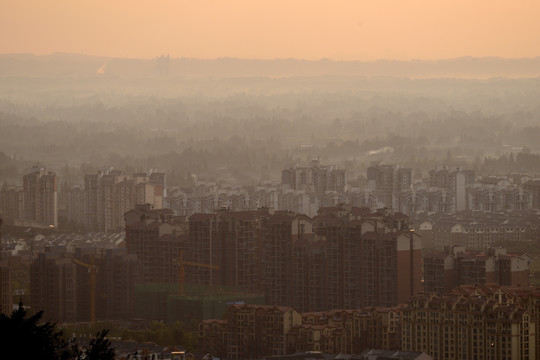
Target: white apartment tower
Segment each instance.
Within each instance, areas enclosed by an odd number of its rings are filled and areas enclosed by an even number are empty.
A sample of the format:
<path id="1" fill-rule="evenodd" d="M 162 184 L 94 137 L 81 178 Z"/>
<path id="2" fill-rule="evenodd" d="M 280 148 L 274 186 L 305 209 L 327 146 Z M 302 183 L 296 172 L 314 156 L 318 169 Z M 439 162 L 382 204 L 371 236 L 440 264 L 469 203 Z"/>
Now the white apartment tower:
<path id="1" fill-rule="evenodd" d="M 33 167 L 29 174 L 23 176 L 24 206 L 24 221 L 31 224 L 38 224 L 46 226 L 58 226 L 57 203 L 57 186 L 56 175 L 53 171 L 49 171 L 38 167 Z"/>

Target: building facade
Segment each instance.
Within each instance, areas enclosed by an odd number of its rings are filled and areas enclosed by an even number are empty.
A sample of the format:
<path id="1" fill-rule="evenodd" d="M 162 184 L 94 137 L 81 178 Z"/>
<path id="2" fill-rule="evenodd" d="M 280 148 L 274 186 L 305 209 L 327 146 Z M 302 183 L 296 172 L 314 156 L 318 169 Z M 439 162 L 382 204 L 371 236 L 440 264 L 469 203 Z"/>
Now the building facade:
<path id="1" fill-rule="evenodd" d="M 366 349 L 377 347 L 396 350 L 400 350 L 400 308 L 371 308 L 360 310 L 336 310 L 325 312 L 300 313 L 289 307 L 246 305 L 231 305 L 222 320 L 210 319 L 199 322 L 199 351 L 223 358 L 238 359 L 248 359 L 295 354 L 301 352 L 359 354 Z"/>
<path id="2" fill-rule="evenodd" d="M 30 305 L 33 312 L 44 310 L 44 318 L 56 322 L 66 322 L 91 321 L 91 307 L 92 287 L 95 292 L 95 318 L 99 320 L 128 319 L 133 316 L 134 306 L 134 290 L 135 284 L 138 280 L 138 270 L 139 264 L 136 256 L 128 255 L 125 249 L 112 249 L 78 248 L 73 252 L 68 252 L 65 247 L 58 246 L 46 248 L 46 252 L 41 252 L 30 266 Z M 95 283 L 91 282 L 91 268 L 95 269 Z"/>
<path id="3" fill-rule="evenodd" d="M 7 316 L 11 315 L 13 308 L 13 293 L 12 272 L 7 260 L 0 260 L 0 314 L 3 314 Z M 0 220 L 0 227 L 1 225 L 1 218 Z"/>
<path id="4" fill-rule="evenodd" d="M 321 311 L 333 309 L 354 308 L 369 306 L 394 306 L 408 300 L 410 296 L 421 291 L 421 239 L 415 232 L 409 231 L 407 217 L 387 209 L 372 214 L 369 210 L 344 205 L 320 209 L 319 215 L 312 219 L 290 213 L 277 213 L 268 219 L 263 254 L 263 283 L 268 301 L 274 304 L 292 306 L 302 311 Z"/>
<path id="5" fill-rule="evenodd" d="M 461 286 L 452 293 L 442 296 L 428 294 L 416 297 L 402 312 L 402 333 L 403 351 L 422 351 L 430 355 L 435 359 L 498 359 L 502 360 L 525 359 L 536 359 L 538 338 L 537 329 L 537 292 L 517 290 L 518 291 L 504 290 L 497 286 L 486 285 L 477 287 L 473 286 Z"/>
<path id="6" fill-rule="evenodd" d="M 121 230 L 124 226 L 124 214 L 138 205 L 150 204 L 153 209 L 163 209 L 163 200 L 165 192 L 165 173 L 136 173 L 129 177 L 124 171 L 112 169 L 98 170 L 98 174 L 85 175 L 84 198 L 84 224 L 86 229 L 92 231 L 102 231 L 107 232 Z M 72 209 L 68 209 L 68 213 L 78 213 L 77 204 L 72 203 Z M 74 192 L 73 196 L 77 195 L 78 189 L 74 188 L 69 191 Z"/>
<path id="7" fill-rule="evenodd" d="M 129 254 L 136 255 L 140 264 L 140 281 L 152 283 L 178 283 L 179 264 L 181 252 L 185 247 L 187 225 L 183 217 L 174 216 L 171 210 L 167 209 L 152 210 L 150 204 L 138 205 L 135 209 L 128 211 L 125 215 L 126 247 Z"/>
<path id="8" fill-rule="evenodd" d="M 266 227 L 268 219 L 272 217 L 272 210 L 265 208 L 260 210 L 246 211 L 231 211 L 224 209 L 217 211 L 213 214 L 194 214 L 189 219 L 189 236 L 187 241 L 185 255 L 188 261 L 213 266 L 214 269 L 203 266 L 190 266 L 186 268 L 186 276 L 196 283 L 237 288 L 249 293 L 262 292 L 263 262 L 262 249 L 264 245 L 263 231 Z"/>
<path id="9" fill-rule="evenodd" d="M 23 221 L 24 217 L 24 188 L 21 186 L 10 185 L 4 184 L 0 192 L 0 214 L 1 214 L 5 224 L 14 225 Z"/>
<path id="10" fill-rule="evenodd" d="M 448 246 L 446 253 L 434 253 L 429 256 L 424 257 L 424 291 L 442 294 L 447 292 L 460 285 L 482 285 L 488 283 L 495 283 L 502 286 L 527 288 L 529 284 L 529 260 L 526 256 L 508 255 L 506 249 L 498 248 L 490 248 L 483 252 L 475 251 L 466 251 L 464 247 L 454 246 Z"/>
<path id="11" fill-rule="evenodd" d="M 28 174 L 23 177 L 23 189 L 24 193 L 23 202 L 24 219 L 25 223 L 46 226 L 58 227 L 57 191 L 56 173 L 46 170 L 42 168 L 34 167 Z"/>
<path id="12" fill-rule="evenodd" d="M 401 206 L 401 192 L 412 188 L 412 169 L 408 168 L 405 168 L 395 165 L 384 164 L 380 162 L 372 162 L 370 167 L 368 167 L 367 171 L 368 189 L 374 191 L 379 201 L 379 207 L 384 207 L 398 211 L 400 210 Z"/>

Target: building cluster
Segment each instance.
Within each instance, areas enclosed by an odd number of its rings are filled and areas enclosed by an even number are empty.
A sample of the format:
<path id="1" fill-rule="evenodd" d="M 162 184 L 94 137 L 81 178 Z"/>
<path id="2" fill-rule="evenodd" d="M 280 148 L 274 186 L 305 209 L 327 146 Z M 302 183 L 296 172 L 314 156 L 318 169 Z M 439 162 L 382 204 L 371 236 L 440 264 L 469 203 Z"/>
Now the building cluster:
<path id="1" fill-rule="evenodd" d="M 76 187 L 67 190 L 65 195 L 66 203 L 66 218 L 80 224 L 84 224 L 86 231 L 117 231 L 124 228 L 124 214 L 139 204 L 151 204 L 154 208 L 159 209 L 163 207 L 163 199 L 165 195 L 165 174 L 160 172 L 138 173 L 128 176 L 125 171 L 110 169 L 101 170 L 96 174 L 86 175 L 84 189 Z"/>
<path id="2" fill-rule="evenodd" d="M 94 231 L 113 232 L 122 230 L 124 226 L 123 214 L 138 204 L 149 204 L 158 209 L 163 207 L 163 202 L 166 192 L 165 174 L 154 171 L 147 173 L 138 173 L 128 176 L 124 171 L 112 169 L 101 170 L 96 174 L 85 176 L 84 186 L 62 186 L 59 190 L 57 184 L 57 178 L 54 172 L 37 167 L 33 167 L 29 173 L 24 176 L 22 186 L 4 184 L 0 192 L 0 211 L 6 224 L 36 228 L 57 227 L 59 214 L 65 216 L 67 220 L 84 227 L 88 231 Z"/>
<path id="3" fill-rule="evenodd" d="M 211 182 L 198 182 L 190 189 L 172 188 L 165 204 L 177 214 L 189 216 L 195 213 L 210 213 L 224 207 L 237 211 L 253 210 L 265 206 L 305 214 L 311 217 L 315 216 L 320 207 L 329 207 L 344 203 L 359 207 L 367 207 L 372 211 L 384 207 L 412 216 L 421 213 L 435 213 L 452 214 L 464 211 L 479 211 L 490 212 L 540 209 L 540 181 L 524 176 L 493 177 L 477 179 L 473 170 L 442 166 L 430 171 L 427 177 L 420 179 L 414 178 L 412 169 L 373 161 L 367 170 L 367 186 L 353 186 L 347 183 L 346 172 L 331 165 L 323 165 L 316 159 L 310 166 L 295 166 L 282 170 L 281 184 L 268 182 L 252 187 L 221 185 Z"/>
<path id="4" fill-rule="evenodd" d="M 400 353 L 402 357 L 387 357 L 392 358 L 407 358 L 415 353 L 423 359 L 499 359 L 503 360 L 524 359 L 537 359 L 540 336 L 537 329 L 540 324 L 540 290 L 528 288 L 506 288 L 493 284 L 459 286 L 444 294 L 423 293 L 415 296 L 405 305 L 389 308 L 367 308 L 360 310 L 337 310 L 325 312 L 300 313 L 290 307 L 242 305 L 232 305 L 222 319 L 204 320 L 199 323 L 199 346 L 201 351 L 210 353 L 215 356 L 232 359 L 261 358 L 282 359 L 305 358 L 304 354 L 312 354 L 311 359 L 320 353 L 348 354 L 344 359 L 362 358 L 352 354 L 373 355 L 365 358 L 378 359 L 382 353 L 389 355 Z M 390 351 L 365 350 L 372 348 L 386 349 Z"/>
<path id="5" fill-rule="evenodd" d="M 500 211 L 515 211 L 538 208 L 536 202 L 540 192 L 534 192 L 534 186 L 538 181 L 531 180 L 525 177 L 515 184 L 513 177 L 491 177 L 477 180 L 474 171 L 453 167 L 442 166 L 430 171 L 429 176 L 421 181 L 413 181 L 411 169 L 398 166 L 373 162 L 367 171 L 368 189 L 360 191 L 366 201 L 366 205 L 374 204 L 391 208 L 409 215 L 425 212 L 450 214 L 466 210 L 491 212 Z"/>
<path id="6" fill-rule="evenodd" d="M 347 183 L 346 171 L 333 165 L 324 165 L 318 160 L 314 160 L 307 166 L 296 166 L 283 169 L 280 183 L 264 182 L 256 186 L 228 185 L 194 180 L 192 186 L 187 188 L 173 187 L 166 189 L 166 174 L 154 170 L 127 175 L 125 171 L 109 168 L 85 176 L 83 185 L 69 186 L 65 184 L 59 187 L 57 200 L 56 175 L 52 172 L 37 167 L 23 177 L 23 186 L 4 185 L 0 193 L 0 213 L 4 214 L 4 221 L 9 224 L 58 226 L 58 212 L 69 221 L 84 227 L 87 231 L 116 231 L 123 228 L 123 214 L 140 204 L 151 204 L 155 209 L 170 208 L 176 215 L 189 216 L 198 213 L 211 213 L 222 208 L 227 208 L 236 211 L 249 211 L 264 207 L 290 211 L 314 217 L 320 208 L 348 204 L 358 207 L 366 207 L 373 211 L 384 207 L 412 216 L 423 213 L 435 213 L 452 214 L 464 211 L 481 211 L 490 212 L 540 209 L 540 181 L 526 176 L 493 177 L 476 179 L 474 171 L 455 167 L 442 166 L 430 171 L 428 176 L 422 179 L 414 179 L 413 169 L 373 161 L 367 170 L 367 186 L 353 186 Z"/>
<path id="7" fill-rule="evenodd" d="M 282 170 L 282 174 L 281 183 L 285 189 L 303 190 L 309 193 L 314 193 L 320 197 L 324 196 L 327 192 L 336 192 L 341 194 L 345 192 L 347 183 L 345 170 L 339 169 L 333 165 L 321 165 L 320 160 L 313 160 L 310 167 L 306 167 L 296 166 Z"/>
<path id="8" fill-rule="evenodd" d="M 290 307 L 240 304 L 230 306 L 223 319 L 202 320 L 199 324 L 199 349 L 221 358 L 234 359 L 255 359 L 311 351 L 334 354 L 360 354 L 363 350 L 371 348 L 400 349 L 400 308 L 368 308 L 361 310 L 336 310 L 324 312 L 315 312 L 301 313 Z"/>
<path id="9" fill-rule="evenodd" d="M 48 247 L 45 252 L 41 252 L 30 266 L 31 308 L 36 310 L 44 310 L 44 318 L 59 322 L 67 322 L 90 321 L 94 315 L 95 319 L 124 319 L 132 316 L 134 307 L 133 290 L 138 278 L 139 264 L 136 256 L 127 254 L 126 249 L 119 248 L 113 249 L 78 248 L 73 252 L 67 252 L 65 247 Z"/>
<path id="10" fill-rule="evenodd" d="M 314 219 L 302 214 L 268 209 L 241 211 L 220 210 L 213 214 L 194 214 L 187 221 L 187 230 L 180 219 L 167 210 L 152 210 L 146 205 L 126 213 L 126 245 L 129 253 L 137 255 L 141 262 L 141 278 L 148 282 L 174 282 L 178 280 L 179 262 L 185 262 L 185 277 L 190 283 L 239 288 L 248 293 L 264 293 L 267 303 L 283 306 L 291 306 L 302 311 L 317 311 L 368 306 L 392 306 L 407 301 L 410 296 L 421 290 L 421 239 L 415 232 L 410 231 L 406 216 L 386 209 L 373 213 L 366 209 L 344 206 L 321 209 Z"/>
<path id="11" fill-rule="evenodd" d="M 532 259 L 527 254 L 517 255 L 509 255 L 504 248 L 490 248 L 486 251 L 466 251 L 464 247 L 448 246 L 445 253 L 433 253 L 423 258 L 424 281 L 423 288 L 425 292 L 442 294 L 451 291 L 454 287 L 462 285 L 482 285 L 488 283 L 494 283 L 502 286 L 528 288 L 530 271 L 529 263 Z"/>
<path id="12" fill-rule="evenodd" d="M 45 235 L 26 234 L 28 241 L 13 238 L 8 247 L 11 255 L 37 254 L 31 262 L 30 291 L 32 308 L 45 310 L 51 320 L 64 322 L 89 320 L 91 291 L 95 291 L 95 318 L 102 319 L 132 316 L 136 284 L 195 284 L 240 291 L 245 296 L 263 295 L 267 303 L 283 306 L 291 306 L 302 311 L 321 311 L 369 306 L 395 306 L 421 291 L 421 238 L 409 229 L 408 217 L 385 208 L 373 213 L 368 209 L 342 205 L 338 207 L 322 208 L 314 218 L 286 211 L 275 211 L 267 208 L 251 211 L 232 211 L 224 209 L 211 214 L 194 214 L 188 218 L 174 215 L 170 209 L 153 209 L 150 204 L 137 206 L 125 214 L 125 244 L 121 234 L 96 233 L 93 237 L 52 233 Z M 97 277 L 92 285 L 92 269 L 96 270 Z"/>
<path id="13" fill-rule="evenodd" d="M 537 359 L 540 340 L 538 329 L 540 325 L 540 294 L 539 290 L 526 288 L 504 289 L 498 286 L 488 284 L 481 286 L 462 286 L 455 288 L 453 292 L 444 295 L 426 294 L 415 297 L 401 312 L 401 332 L 402 350 L 409 351 L 422 351 L 430 355 L 435 359 L 498 359 L 503 360 L 526 359 Z"/>
<path id="14" fill-rule="evenodd" d="M 67 234 L 54 231 L 42 232 L 38 232 L 27 228 L 23 230 L 2 236 L 2 245 L 4 252 L 4 256 L 23 256 L 31 259 L 33 253 L 43 252 L 49 247 L 65 247 L 68 252 L 74 252 L 76 248 L 92 247 L 105 249 L 121 247 L 125 239 L 124 233 L 99 233 L 101 232 L 75 233 Z"/>
<path id="15" fill-rule="evenodd" d="M 197 213 L 211 213 L 222 208 L 228 208 L 235 211 L 244 211 L 253 210 L 263 207 L 268 207 L 280 210 L 286 210 L 311 216 L 315 216 L 320 207 L 331 206 L 346 202 L 344 195 L 347 189 L 346 173 L 344 169 L 339 169 L 334 165 L 322 165 L 319 160 L 313 160 L 309 166 L 295 166 L 282 170 L 281 183 L 265 182 L 256 186 L 239 186 L 219 185 L 214 182 L 196 182 L 192 188 L 188 189 L 170 188 L 165 207 L 172 209 L 176 214 L 188 216 Z"/>
<path id="16" fill-rule="evenodd" d="M 57 194 L 57 180 L 54 172 L 38 167 L 33 167 L 30 172 L 23 177 L 23 186 L 17 186 L 4 184 L 0 192 L 0 212 L 6 224 L 12 224 L 24 226 L 43 227 L 56 227 L 58 223 Z"/>
<path id="17" fill-rule="evenodd" d="M 368 185 L 365 198 L 375 198 L 369 201 L 371 205 L 380 204 L 388 208 L 399 210 L 402 200 L 401 195 L 404 191 L 412 188 L 413 181 L 412 174 L 412 169 L 408 168 L 404 168 L 396 165 L 383 164 L 380 162 L 373 162 L 367 170 L 367 177 Z"/>
<path id="18" fill-rule="evenodd" d="M 423 214 L 415 216 L 414 228 L 421 234 L 424 248 L 430 247 L 442 249 L 446 246 L 453 244 L 471 249 L 485 249 L 506 242 L 532 242 L 540 240 L 540 213 L 535 210 L 526 210 L 524 211 L 506 211 L 496 212 L 464 211 L 452 214 Z"/>

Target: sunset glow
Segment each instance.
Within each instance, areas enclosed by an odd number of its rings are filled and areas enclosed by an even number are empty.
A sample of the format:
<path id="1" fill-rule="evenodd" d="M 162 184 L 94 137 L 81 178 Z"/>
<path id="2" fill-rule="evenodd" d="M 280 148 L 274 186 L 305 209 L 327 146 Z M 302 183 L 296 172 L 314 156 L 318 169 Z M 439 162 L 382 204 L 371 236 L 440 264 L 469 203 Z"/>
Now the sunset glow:
<path id="1" fill-rule="evenodd" d="M 91 55 L 152 58 L 161 54 L 168 54 L 172 57 L 214 58 L 219 57 L 260 58 L 285 58 L 359 60 L 388 59 L 436 59 L 466 56 L 531 57 L 540 56 L 540 4 L 539 0 L 505 1 L 479 1 L 449 0 L 436 1 L 414 0 L 402 1 L 390 0 L 368 1 L 268 1 L 264 0 L 196 1 L 171 0 L 153 1 L 56 0 L 51 2 L 30 0 L 10 1 L 2 0 L 0 15 L 0 53 L 24 53 L 47 54 L 54 52 L 82 53 Z"/>

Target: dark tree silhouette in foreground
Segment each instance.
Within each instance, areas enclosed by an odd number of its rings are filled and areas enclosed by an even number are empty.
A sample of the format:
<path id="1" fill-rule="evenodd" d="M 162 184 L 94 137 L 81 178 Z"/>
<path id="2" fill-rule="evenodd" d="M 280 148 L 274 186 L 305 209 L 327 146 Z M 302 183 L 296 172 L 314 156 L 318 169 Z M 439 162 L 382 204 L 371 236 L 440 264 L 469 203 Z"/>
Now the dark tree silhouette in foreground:
<path id="1" fill-rule="evenodd" d="M 113 360 L 115 357 L 115 352 L 111 345 L 111 341 L 105 338 L 109 331 L 110 330 L 102 330 L 97 333 L 96 337 L 91 340 L 88 347 L 84 352 L 86 360 Z"/>
<path id="2" fill-rule="evenodd" d="M 62 331 L 57 331 L 55 324 L 48 322 L 44 323 L 40 323 L 43 312 L 41 311 L 30 317 L 27 317 L 27 312 L 20 303 L 18 309 L 13 312 L 11 316 L 0 314 L 0 339 L 2 355 L 2 359 L 10 360 L 13 359 L 56 359 L 63 357 L 64 349 L 64 343 L 62 335 Z"/>
<path id="3" fill-rule="evenodd" d="M 50 322 L 41 323 L 43 310 L 27 318 L 27 312 L 20 302 L 18 309 L 9 316 L 0 313 L 0 348 L 2 360 L 36 359 L 45 360 L 78 360 L 82 359 L 91 360 L 114 360 L 115 352 L 109 340 L 105 338 L 109 330 L 102 330 L 97 333 L 95 338 L 91 340 L 85 350 L 81 351 L 74 340 L 66 341 L 61 330 L 57 330 L 55 324 Z"/>

